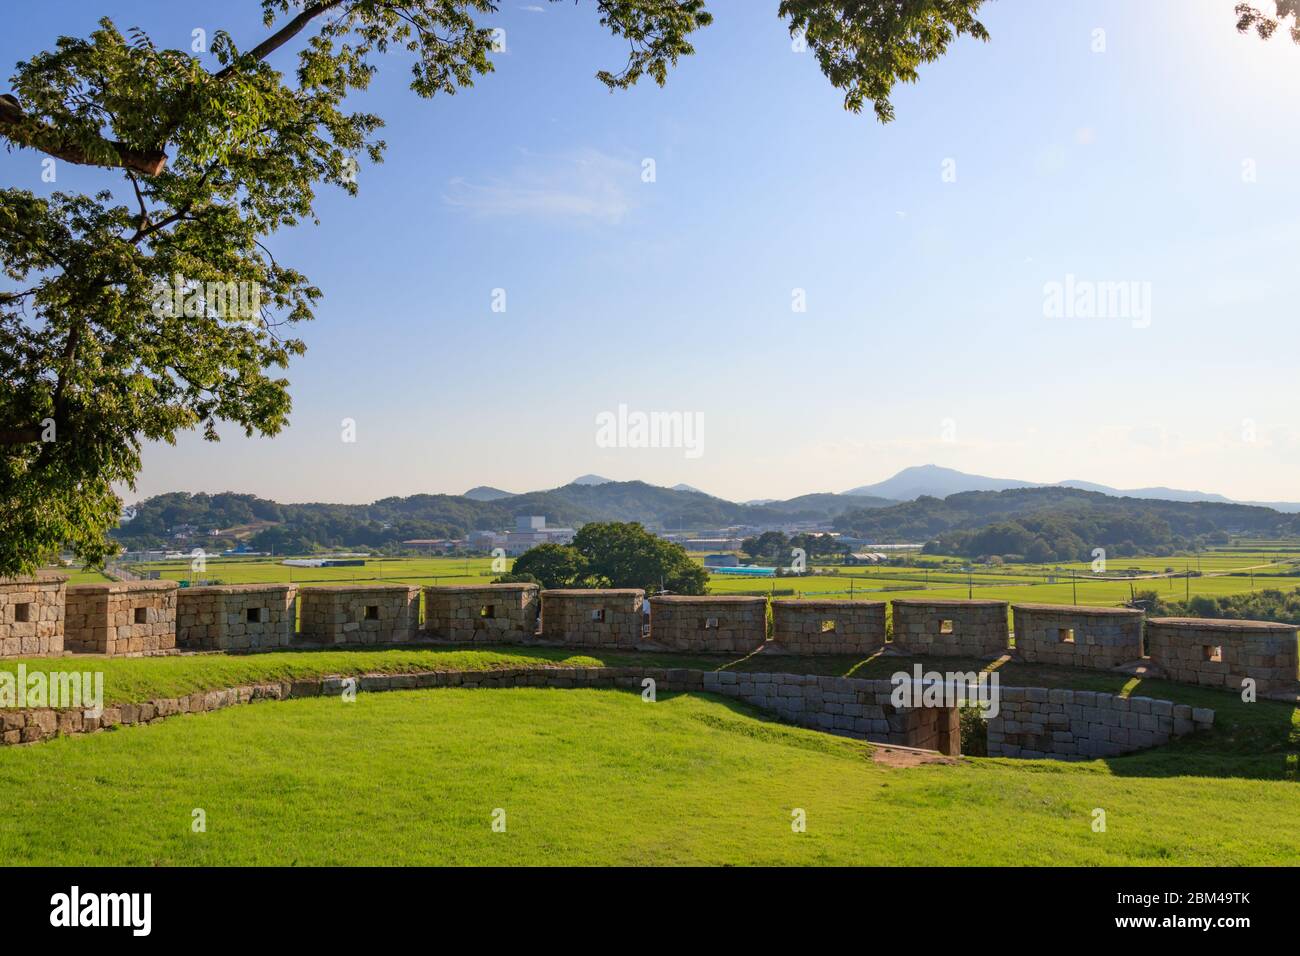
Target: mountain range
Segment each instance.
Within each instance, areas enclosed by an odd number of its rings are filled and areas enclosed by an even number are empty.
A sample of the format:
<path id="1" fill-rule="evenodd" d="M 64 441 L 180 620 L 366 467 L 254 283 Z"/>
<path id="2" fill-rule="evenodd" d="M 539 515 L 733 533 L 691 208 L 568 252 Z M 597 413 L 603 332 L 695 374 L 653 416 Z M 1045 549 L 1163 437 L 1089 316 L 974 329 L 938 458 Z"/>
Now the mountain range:
<path id="1" fill-rule="evenodd" d="M 847 490 L 844 495 L 864 495 L 906 502 L 924 496 L 945 498 L 953 494 L 975 491 L 1000 491 L 1025 488 L 1062 487 L 1095 492 L 1115 497 L 1191 502 L 1235 503 L 1257 505 L 1289 513 L 1300 512 L 1300 502 L 1238 502 L 1219 494 L 1158 486 L 1132 489 L 1120 489 L 1098 483 L 1074 479 L 1050 483 L 1040 483 L 972 474 L 930 464 L 906 468 L 884 481 Z"/>
<path id="2" fill-rule="evenodd" d="M 281 503 L 241 493 L 201 494 L 175 492 L 147 498 L 130 509 L 114 535 L 132 548 L 174 547 L 194 535 L 204 535 L 207 548 L 245 542 L 257 549 L 284 553 L 343 547 L 394 547 L 416 539 L 462 538 L 472 531 L 511 528 L 518 514 L 544 515 L 552 526 L 575 526 L 594 521 L 638 521 L 656 531 L 756 528 L 829 527 L 871 541 L 924 541 L 1001 522 L 1029 523 L 1021 531 L 1067 544 L 1049 550 L 1068 553 L 1073 541 L 1058 527 L 1040 530 L 1055 520 L 1066 520 L 1074 529 L 1069 534 L 1149 548 L 1213 533 L 1288 536 L 1300 533 L 1300 504 L 1254 505 L 1232 502 L 1220 495 L 1161 488 L 1121 490 L 1084 481 L 1045 485 L 969 474 L 931 465 L 904 470 L 886 481 L 841 493 L 819 492 L 784 500 L 728 501 L 682 483 L 672 488 L 587 475 L 559 488 L 516 494 L 492 486 L 476 486 L 462 495 L 426 494 L 381 499 L 369 504 Z M 986 547 L 985 540 L 953 539 L 960 548 Z M 1018 553 L 1015 540 L 998 553 Z"/>

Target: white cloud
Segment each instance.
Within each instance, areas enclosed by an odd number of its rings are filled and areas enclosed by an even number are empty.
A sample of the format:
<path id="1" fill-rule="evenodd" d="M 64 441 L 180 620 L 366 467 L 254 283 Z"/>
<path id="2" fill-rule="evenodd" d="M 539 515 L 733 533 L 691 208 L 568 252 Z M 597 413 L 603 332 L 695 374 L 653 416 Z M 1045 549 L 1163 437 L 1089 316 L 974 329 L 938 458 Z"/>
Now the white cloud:
<path id="1" fill-rule="evenodd" d="M 634 206 L 632 190 L 640 185 L 639 166 L 634 162 L 613 157 L 594 149 L 558 156 L 526 154 L 526 162 L 516 167 L 508 176 L 475 182 L 462 178 L 451 179 L 442 197 L 447 204 L 484 217 L 526 217 L 593 221 L 613 225 L 620 223 Z"/>

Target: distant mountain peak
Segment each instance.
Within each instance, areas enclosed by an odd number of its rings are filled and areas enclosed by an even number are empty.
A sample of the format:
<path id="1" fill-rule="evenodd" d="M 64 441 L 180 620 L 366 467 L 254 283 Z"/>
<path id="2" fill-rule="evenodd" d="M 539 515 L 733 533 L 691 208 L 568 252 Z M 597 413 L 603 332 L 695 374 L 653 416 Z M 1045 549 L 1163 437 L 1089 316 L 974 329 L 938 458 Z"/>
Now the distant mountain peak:
<path id="1" fill-rule="evenodd" d="M 613 480 L 596 474 L 584 474 L 573 480 L 570 484 L 587 486 L 598 485 L 613 483 Z"/>
<path id="2" fill-rule="evenodd" d="M 904 468 L 893 476 L 876 484 L 862 486 L 848 490 L 843 494 L 858 496 L 867 495 L 899 500 L 910 500 L 924 496 L 943 498 L 949 495 L 967 491 L 999 491 L 1017 488 L 1038 487 L 1036 483 L 969 474 L 953 469 L 931 464 Z"/>
<path id="3" fill-rule="evenodd" d="M 462 497 L 477 501 L 492 501 L 516 496 L 514 494 L 491 486 L 480 485 L 472 488 L 465 492 Z"/>
<path id="4" fill-rule="evenodd" d="M 1063 487 L 1098 493 L 1110 496 L 1188 502 L 1232 503 L 1232 499 L 1219 494 L 1178 489 L 1160 486 L 1129 489 L 1121 489 L 1098 483 L 1080 480 L 1070 480 L 1054 482 L 1032 482 L 971 474 L 932 464 L 905 468 L 884 481 L 851 489 L 843 494 L 853 496 L 872 495 L 902 501 L 912 500 L 924 496 L 945 498 L 953 494 L 984 491 L 997 492 L 1016 489 L 1053 487 Z"/>
<path id="5" fill-rule="evenodd" d="M 705 492 L 695 487 L 685 483 L 679 483 L 673 486 L 672 485 L 670 490 L 682 492 L 687 492 L 699 494 L 706 494 Z"/>

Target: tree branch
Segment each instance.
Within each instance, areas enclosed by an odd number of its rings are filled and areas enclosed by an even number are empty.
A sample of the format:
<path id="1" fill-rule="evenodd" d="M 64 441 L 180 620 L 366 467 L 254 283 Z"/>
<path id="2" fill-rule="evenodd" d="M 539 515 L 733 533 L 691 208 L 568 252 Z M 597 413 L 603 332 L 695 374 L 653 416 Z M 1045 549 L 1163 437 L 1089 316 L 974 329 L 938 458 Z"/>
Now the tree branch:
<path id="1" fill-rule="evenodd" d="M 0 445 L 11 445 L 35 443 L 41 440 L 42 430 L 41 425 L 32 425 L 13 428 L 0 429 Z"/>
<path id="2" fill-rule="evenodd" d="M 36 149 L 58 159 L 75 164 L 124 168 L 149 176 L 158 175 L 166 165 L 167 157 L 163 150 L 137 150 L 117 141 L 100 138 L 100 142 L 117 157 L 117 162 L 105 162 L 102 157 L 91 158 L 83 147 L 63 141 L 56 129 L 25 114 L 16 98 L 4 94 L 0 99 L 0 134 L 20 146 Z"/>
<path id="3" fill-rule="evenodd" d="M 282 46 L 304 29 L 311 21 L 321 14 L 341 5 L 348 0 L 317 0 L 317 2 L 307 7 L 283 27 L 252 49 L 247 55 L 258 61 L 263 60 Z M 224 78 L 235 71 L 237 63 L 231 63 L 216 74 L 217 79 Z"/>
<path id="4" fill-rule="evenodd" d="M 55 128 L 26 114 L 15 96 L 5 94 L 0 96 L 0 134 L 19 146 L 32 148 L 58 159 L 75 164 L 124 169 L 152 177 L 158 175 L 166 166 L 168 158 L 164 149 L 140 150 L 118 141 L 100 137 L 97 143 L 105 149 L 92 155 L 82 146 L 66 141 Z M 298 34 L 316 17 L 343 4 L 348 0 L 316 0 L 276 32 L 252 49 L 248 55 L 259 61 L 264 59 Z M 237 62 L 227 66 L 215 75 L 220 80 L 236 72 Z M 105 154 L 116 156 L 115 160 L 108 159 Z"/>

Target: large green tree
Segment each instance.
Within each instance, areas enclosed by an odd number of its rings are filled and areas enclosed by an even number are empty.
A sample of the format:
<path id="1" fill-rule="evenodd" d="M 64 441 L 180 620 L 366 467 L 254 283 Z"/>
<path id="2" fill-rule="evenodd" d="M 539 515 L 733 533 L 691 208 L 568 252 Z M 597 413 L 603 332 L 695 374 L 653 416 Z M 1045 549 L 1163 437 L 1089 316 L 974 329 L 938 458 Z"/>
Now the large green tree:
<path id="1" fill-rule="evenodd" d="M 637 522 L 594 522 L 584 525 L 575 536 L 571 547 L 585 559 L 587 581 L 592 587 L 639 588 L 652 592 L 664 590 L 682 594 L 705 594 L 708 578 L 708 572 L 692 559 L 682 546 L 650 533 Z"/>
<path id="2" fill-rule="evenodd" d="M 219 29 L 211 35 L 212 70 L 190 51 L 159 49 L 142 30 L 121 31 L 107 18 L 86 38 L 61 37 L 54 48 L 19 63 L 0 102 L 0 134 L 9 148 L 32 149 L 55 161 L 103 169 L 103 189 L 86 194 L 0 189 L 0 262 L 7 281 L 0 291 L 0 575 L 24 572 L 66 545 L 92 564 L 104 558 L 121 505 L 114 486 L 134 487 L 143 441 L 173 441 L 182 430 L 197 428 L 214 441 L 218 422 L 231 422 L 249 434 L 276 434 L 286 423 L 291 406 L 283 370 L 305 348 L 293 329 L 311 316 L 320 292 L 307 277 L 272 255 L 264 241 L 278 229 L 314 219 L 315 192 L 324 185 L 356 193 L 358 162 L 382 160 L 381 118 L 345 109 L 347 95 L 368 86 L 383 55 L 404 49 L 413 63 L 411 87 L 421 98 L 453 93 L 491 70 L 493 0 L 260 0 L 265 33 L 241 38 Z M 792 34 L 802 38 L 852 111 L 870 101 L 882 121 L 893 116 L 889 96 L 896 81 L 914 81 L 918 66 L 941 55 L 956 35 L 987 36 L 974 14 L 982 0 L 781 0 L 777 9 Z M 692 54 L 691 34 L 712 22 L 703 0 L 584 0 L 626 51 L 625 63 L 596 77 L 611 88 L 627 88 L 646 75 L 661 85 L 680 56 Z M 288 77 L 272 63 L 290 64 L 288 44 L 296 51 L 296 68 Z"/>
<path id="3" fill-rule="evenodd" d="M 550 589 L 586 586 L 587 562 L 583 555 L 570 546 L 548 543 L 531 548 L 516 559 L 510 573 L 495 579 L 496 583 L 518 583 L 529 580 L 534 581 L 544 588 Z"/>

